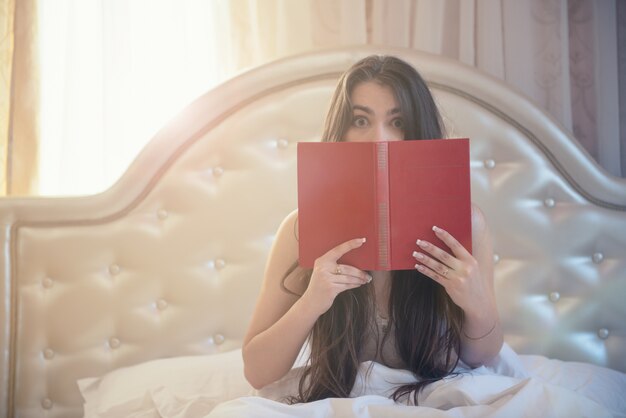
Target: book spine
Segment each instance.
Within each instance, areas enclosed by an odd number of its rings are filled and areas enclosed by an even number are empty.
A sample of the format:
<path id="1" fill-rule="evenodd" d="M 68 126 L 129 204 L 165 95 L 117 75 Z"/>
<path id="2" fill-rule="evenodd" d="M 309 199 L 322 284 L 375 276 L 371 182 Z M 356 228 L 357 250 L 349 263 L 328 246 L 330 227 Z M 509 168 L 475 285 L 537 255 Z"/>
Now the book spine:
<path id="1" fill-rule="evenodd" d="M 388 146 L 388 142 L 376 142 L 376 149 L 377 166 L 376 187 L 377 209 L 377 230 L 378 264 L 381 270 L 388 270 L 390 263 L 390 244 L 389 195 Z"/>

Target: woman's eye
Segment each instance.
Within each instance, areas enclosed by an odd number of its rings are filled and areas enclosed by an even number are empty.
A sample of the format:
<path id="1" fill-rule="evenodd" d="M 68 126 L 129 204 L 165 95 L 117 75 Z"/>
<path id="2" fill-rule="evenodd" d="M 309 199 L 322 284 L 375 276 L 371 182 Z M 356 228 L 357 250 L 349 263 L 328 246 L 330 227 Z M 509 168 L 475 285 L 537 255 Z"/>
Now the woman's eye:
<path id="1" fill-rule="evenodd" d="M 403 130 L 404 128 L 404 123 L 402 119 L 398 118 L 392 121 L 392 126 L 395 128 Z"/>
<path id="2" fill-rule="evenodd" d="M 362 128 L 367 126 L 368 124 L 367 118 L 360 116 L 353 118 L 353 124 L 355 127 Z"/>

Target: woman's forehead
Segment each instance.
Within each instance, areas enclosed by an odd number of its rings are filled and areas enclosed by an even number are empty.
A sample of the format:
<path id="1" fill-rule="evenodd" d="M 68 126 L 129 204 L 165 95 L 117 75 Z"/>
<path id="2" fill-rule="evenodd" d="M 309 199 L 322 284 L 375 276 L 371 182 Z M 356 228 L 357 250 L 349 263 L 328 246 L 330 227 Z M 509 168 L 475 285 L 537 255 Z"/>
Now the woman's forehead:
<path id="1" fill-rule="evenodd" d="M 353 105 L 365 103 L 376 103 L 380 105 L 388 105 L 393 107 L 397 107 L 399 102 L 396 96 L 396 94 L 392 87 L 386 84 L 375 81 L 365 81 L 367 82 L 362 82 L 355 85 L 350 96 Z"/>

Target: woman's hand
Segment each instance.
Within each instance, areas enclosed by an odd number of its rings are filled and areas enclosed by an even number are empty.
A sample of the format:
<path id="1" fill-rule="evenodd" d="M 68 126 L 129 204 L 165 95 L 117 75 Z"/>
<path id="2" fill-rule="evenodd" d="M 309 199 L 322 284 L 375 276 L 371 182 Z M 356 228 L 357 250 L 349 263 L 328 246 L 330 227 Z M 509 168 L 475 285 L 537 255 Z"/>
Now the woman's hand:
<path id="1" fill-rule="evenodd" d="M 418 262 L 417 269 L 443 286 L 452 301 L 462 309 L 465 314 L 462 328 L 460 358 L 467 364 L 474 367 L 489 363 L 500 351 L 504 341 L 497 308 L 493 278 L 493 255 L 490 237 L 482 212 L 476 207 L 472 205 L 472 240 L 473 254 L 466 250 L 451 234 L 439 228 L 433 227 L 436 236 L 450 248 L 451 254 L 426 241 L 418 240 L 417 244 L 424 255 L 414 251 L 414 256 Z"/>
<path id="2" fill-rule="evenodd" d="M 306 304 L 319 315 L 323 314 L 331 307 L 334 300 L 338 294 L 346 290 L 356 288 L 368 283 L 372 280 L 371 276 L 367 273 L 350 265 L 338 264 L 338 260 L 347 253 L 362 246 L 365 241 L 364 237 L 345 242 L 332 249 L 325 254 L 321 256 L 315 261 L 311 278 L 306 290 L 301 298 L 301 302 Z"/>
<path id="3" fill-rule="evenodd" d="M 442 285 L 452 300 L 467 313 L 474 313 L 480 315 L 480 310 L 487 311 L 495 306 L 495 299 L 492 287 L 487 279 L 482 273 L 478 262 L 449 232 L 437 227 L 433 227 L 436 236 L 444 242 L 451 250 L 451 254 L 429 242 L 417 239 L 417 244 L 426 254 L 416 251 L 412 254 L 417 259 L 416 269 Z"/>

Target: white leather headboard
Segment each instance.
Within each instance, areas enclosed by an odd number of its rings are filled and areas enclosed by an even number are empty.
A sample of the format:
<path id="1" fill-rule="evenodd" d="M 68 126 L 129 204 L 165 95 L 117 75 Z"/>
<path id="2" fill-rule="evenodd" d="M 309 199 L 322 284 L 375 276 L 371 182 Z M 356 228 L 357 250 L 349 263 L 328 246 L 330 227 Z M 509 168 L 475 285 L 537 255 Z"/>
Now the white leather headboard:
<path id="1" fill-rule="evenodd" d="M 414 64 L 427 79 L 443 111 L 451 136 L 471 137 L 473 198 L 486 214 L 494 236 L 497 293 L 507 341 L 520 353 L 535 353 L 565 360 L 585 361 L 626 371 L 626 181 L 607 176 L 552 119 L 501 83 L 456 62 L 415 51 L 362 47 L 311 54 L 290 58 L 250 71 L 205 94 L 159 132 L 120 180 L 106 193 L 84 198 L 0 199 L 0 221 L 2 228 L 0 308 L 2 312 L 0 404 L 2 417 L 81 417 L 82 403 L 75 380 L 159 357 L 213 353 L 239 347 L 259 290 L 266 257 L 275 231 L 283 217 L 296 207 L 296 142 L 317 140 L 337 76 L 357 59 L 372 53 L 392 53 Z"/>

